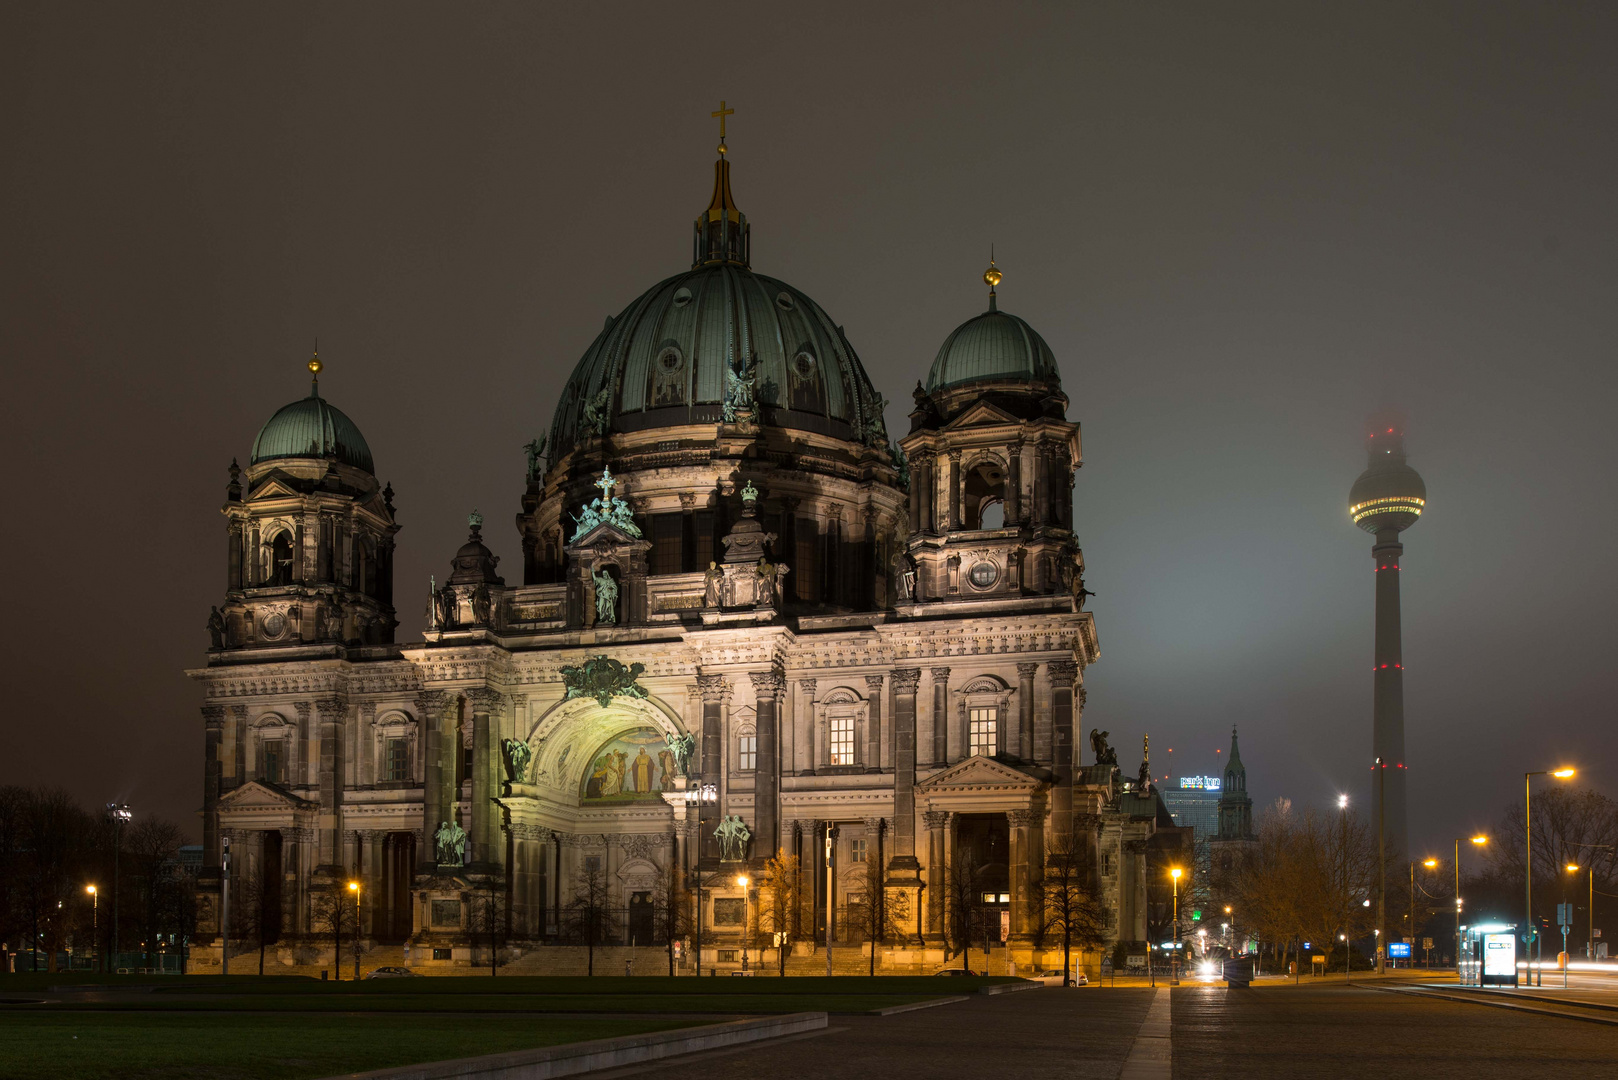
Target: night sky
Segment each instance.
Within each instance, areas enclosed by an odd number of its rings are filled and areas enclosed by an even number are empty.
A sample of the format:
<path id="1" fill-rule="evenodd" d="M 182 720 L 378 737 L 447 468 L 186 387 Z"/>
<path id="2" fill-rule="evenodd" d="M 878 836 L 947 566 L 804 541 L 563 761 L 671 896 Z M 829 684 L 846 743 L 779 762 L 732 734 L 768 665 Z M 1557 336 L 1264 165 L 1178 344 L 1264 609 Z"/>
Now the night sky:
<path id="1" fill-rule="evenodd" d="M 429 573 L 444 574 L 475 506 L 509 582 L 522 578 L 516 529 L 526 441 L 548 428 L 558 388 L 607 317 L 689 261 L 691 219 L 708 203 L 718 100 L 729 101 L 734 195 L 752 223 L 754 269 L 800 286 L 844 326 L 903 433 L 912 389 L 950 329 L 986 307 L 981 277 L 992 242 L 1004 275 L 1000 305 L 1036 326 L 1054 349 L 1085 445 L 1075 502 L 1101 644 L 1084 725 L 1109 728 L 1130 773 L 1148 731 L 1158 774 L 1218 772 L 1237 723 L 1254 798 L 1323 806 L 1370 789 L 1372 542 L 1345 514 L 1371 410 L 1394 404 L 1409 414 L 1407 450 L 1429 487 L 1429 513 L 1406 535 L 1403 582 L 1411 841 L 1434 851 L 1520 797 L 1521 771 L 1570 761 L 1610 793 L 1618 755 L 1614 535 L 1618 224 L 1618 7 L 1609 4 L 1165 5 L 873 5 L 63 4 L 0 7 L 0 356 L 4 362 L 6 736 L 0 782 L 60 783 L 94 805 L 117 797 L 199 832 L 202 768 L 201 692 L 182 672 L 204 662 L 208 607 L 223 598 L 225 471 L 276 408 L 307 393 L 307 355 L 319 337 L 323 394 L 358 422 L 398 500 L 400 640 L 418 639 Z"/>

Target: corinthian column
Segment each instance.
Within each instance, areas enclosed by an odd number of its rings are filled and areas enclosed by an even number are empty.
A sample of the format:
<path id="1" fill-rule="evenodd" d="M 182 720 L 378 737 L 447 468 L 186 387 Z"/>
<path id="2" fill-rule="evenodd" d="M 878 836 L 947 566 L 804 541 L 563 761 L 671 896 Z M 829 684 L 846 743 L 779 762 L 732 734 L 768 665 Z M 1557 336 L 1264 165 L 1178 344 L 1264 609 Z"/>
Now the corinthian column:
<path id="1" fill-rule="evenodd" d="M 894 810 L 892 855 L 888 868 L 890 881 L 903 880 L 918 884 L 920 867 L 915 848 L 916 718 L 916 698 L 920 675 L 920 668 L 899 668 L 891 672 L 894 701 L 893 719 L 895 776 L 894 781 Z"/>
<path id="2" fill-rule="evenodd" d="M 756 695 L 756 750 L 754 800 L 754 856 L 770 858 L 777 854 L 779 841 L 778 808 L 777 709 L 785 684 L 783 673 L 776 668 L 769 671 L 749 673 Z"/>
<path id="3" fill-rule="evenodd" d="M 202 711 L 205 730 L 205 769 L 203 806 L 204 846 L 203 865 L 217 873 L 220 861 L 219 827 L 217 806 L 220 795 L 221 779 L 220 747 L 224 725 L 225 709 L 220 706 L 203 706 Z"/>
<path id="4" fill-rule="evenodd" d="M 320 803 L 318 864 L 321 869 L 340 872 L 340 842 L 342 779 L 342 724 L 347 705 L 341 697 L 328 697 L 315 702 L 318 717 L 319 745 L 318 786 Z"/>
<path id="5" fill-rule="evenodd" d="M 701 785 L 705 788 L 710 785 L 717 793 L 722 762 L 723 734 L 723 710 L 730 693 L 730 682 L 721 674 L 704 674 L 697 677 L 702 700 L 703 713 L 701 755 Z M 721 853 L 713 834 L 720 817 L 720 807 L 717 802 L 703 802 L 699 806 L 699 861 L 718 860 Z"/>
<path id="6" fill-rule="evenodd" d="M 423 799 L 423 815 L 424 851 L 421 855 L 421 864 L 436 868 L 437 860 L 435 834 L 444 817 L 442 774 L 443 716 L 449 705 L 448 695 L 441 691 L 426 691 L 416 695 L 415 702 L 419 724 L 422 730 L 424 776 Z"/>
<path id="7" fill-rule="evenodd" d="M 475 688 L 467 692 L 473 715 L 473 759 L 471 825 L 471 862 L 481 867 L 492 867 L 503 861 L 500 857 L 504 845 L 498 843 L 499 808 L 494 801 L 498 788 L 496 773 L 499 758 L 495 748 L 495 727 L 490 718 L 498 712 L 503 700 L 502 695 L 488 688 Z"/>
<path id="8" fill-rule="evenodd" d="M 1052 688 L 1052 754 L 1053 758 L 1052 817 L 1053 841 L 1059 850 L 1071 835 L 1075 770 L 1073 733 L 1073 687 L 1077 674 L 1077 664 L 1072 660 L 1051 661 L 1047 666 Z"/>

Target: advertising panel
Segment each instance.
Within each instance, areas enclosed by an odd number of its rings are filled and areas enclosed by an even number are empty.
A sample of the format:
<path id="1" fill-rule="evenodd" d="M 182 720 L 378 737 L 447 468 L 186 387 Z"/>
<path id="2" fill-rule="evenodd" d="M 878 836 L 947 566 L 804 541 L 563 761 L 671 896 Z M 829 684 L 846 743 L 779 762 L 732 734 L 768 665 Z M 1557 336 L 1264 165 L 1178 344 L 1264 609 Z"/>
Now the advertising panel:
<path id="1" fill-rule="evenodd" d="M 1411 944 L 1404 942 L 1390 942 L 1388 948 L 1388 956 L 1392 959 L 1409 959 L 1411 956 Z"/>
<path id="2" fill-rule="evenodd" d="M 1504 979 L 1516 982 L 1516 940 L 1513 932 L 1505 933 L 1489 933 L 1484 936 L 1483 974 L 1486 980 Z"/>

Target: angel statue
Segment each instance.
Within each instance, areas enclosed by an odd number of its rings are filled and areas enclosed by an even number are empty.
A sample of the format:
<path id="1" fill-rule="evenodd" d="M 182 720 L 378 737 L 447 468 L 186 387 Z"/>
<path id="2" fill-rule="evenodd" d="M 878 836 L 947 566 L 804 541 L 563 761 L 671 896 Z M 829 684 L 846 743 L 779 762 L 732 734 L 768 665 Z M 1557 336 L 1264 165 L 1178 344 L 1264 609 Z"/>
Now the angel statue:
<path id="1" fill-rule="evenodd" d="M 526 781 L 528 765 L 532 755 L 532 750 L 526 741 L 513 738 L 504 740 L 502 745 L 506 755 L 506 761 L 509 780 L 513 783 L 522 783 Z"/>
<path id="2" fill-rule="evenodd" d="M 682 776 L 689 778 L 691 757 L 695 746 L 695 737 L 688 732 L 677 736 L 669 737 L 666 741 L 666 747 L 675 756 L 677 767 Z"/>

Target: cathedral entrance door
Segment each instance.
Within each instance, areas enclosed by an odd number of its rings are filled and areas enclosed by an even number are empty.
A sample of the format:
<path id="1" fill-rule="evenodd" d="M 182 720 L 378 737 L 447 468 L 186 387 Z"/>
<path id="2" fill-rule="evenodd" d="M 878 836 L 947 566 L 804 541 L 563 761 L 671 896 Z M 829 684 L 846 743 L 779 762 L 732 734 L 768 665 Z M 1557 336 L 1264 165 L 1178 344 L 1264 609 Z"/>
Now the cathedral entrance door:
<path id="1" fill-rule="evenodd" d="M 654 909 L 650 891 L 638 891 L 631 894 L 629 904 L 629 936 L 631 945 L 647 945 L 652 943 L 654 935 Z"/>

